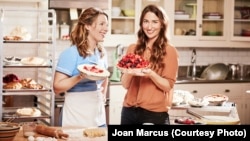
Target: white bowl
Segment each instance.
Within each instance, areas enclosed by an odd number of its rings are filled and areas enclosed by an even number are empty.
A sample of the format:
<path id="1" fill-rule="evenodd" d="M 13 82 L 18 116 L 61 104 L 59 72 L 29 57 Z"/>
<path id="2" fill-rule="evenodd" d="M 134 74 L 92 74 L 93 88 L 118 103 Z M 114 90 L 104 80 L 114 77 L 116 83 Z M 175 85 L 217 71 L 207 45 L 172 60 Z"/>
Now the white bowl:
<path id="1" fill-rule="evenodd" d="M 199 98 L 195 98 L 193 99 L 189 101 L 188 100 L 188 104 L 192 107 L 201 107 L 206 106 L 210 103 L 209 102 L 203 99 Z"/>
<path id="2" fill-rule="evenodd" d="M 121 10 L 121 8 L 119 7 L 112 7 L 112 15 L 113 17 L 117 17 L 120 16 Z"/>

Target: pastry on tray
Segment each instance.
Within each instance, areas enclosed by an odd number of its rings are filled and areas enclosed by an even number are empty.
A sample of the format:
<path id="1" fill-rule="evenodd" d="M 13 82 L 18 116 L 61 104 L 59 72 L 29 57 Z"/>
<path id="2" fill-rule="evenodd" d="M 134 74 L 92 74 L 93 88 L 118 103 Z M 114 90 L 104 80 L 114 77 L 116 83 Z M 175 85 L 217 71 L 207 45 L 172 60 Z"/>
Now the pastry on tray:
<path id="1" fill-rule="evenodd" d="M 4 86 L 3 84 L 3 89 L 11 89 L 16 90 L 25 89 L 29 89 L 40 90 L 44 88 L 43 85 L 39 84 L 34 80 L 30 78 L 24 78 L 26 79 L 17 80 L 12 82 L 11 80 L 10 82 L 6 80 L 4 81 L 9 83 L 6 83 Z"/>
<path id="2" fill-rule="evenodd" d="M 10 82 L 8 83 L 4 85 L 3 84 L 3 89 L 22 89 L 22 84 L 19 82 Z"/>
<path id="3" fill-rule="evenodd" d="M 22 64 L 25 65 L 44 65 L 46 63 L 44 59 L 39 57 L 25 57 L 27 58 L 22 58 L 21 61 Z"/>
<path id="4" fill-rule="evenodd" d="M 84 130 L 83 133 L 84 136 L 92 138 L 97 137 L 105 136 L 106 134 L 106 129 L 102 128 L 88 128 Z"/>
<path id="5" fill-rule="evenodd" d="M 16 110 L 16 113 L 21 116 L 41 116 L 41 111 L 39 109 L 35 108 L 20 108 Z"/>

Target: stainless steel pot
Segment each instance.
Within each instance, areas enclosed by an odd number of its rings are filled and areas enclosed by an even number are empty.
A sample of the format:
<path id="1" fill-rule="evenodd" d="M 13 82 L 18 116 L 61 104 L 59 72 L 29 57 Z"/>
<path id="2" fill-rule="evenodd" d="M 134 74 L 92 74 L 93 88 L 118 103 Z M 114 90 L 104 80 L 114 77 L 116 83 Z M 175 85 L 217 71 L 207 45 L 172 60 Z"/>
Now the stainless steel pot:
<path id="1" fill-rule="evenodd" d="M 202 78 L 206 80 L 225 80 L 228 74 L 229 70 L 228 66 L 223 63 L 217 63 L 209 65 L 203 72 L 202 71 L 201 78 Z"/>

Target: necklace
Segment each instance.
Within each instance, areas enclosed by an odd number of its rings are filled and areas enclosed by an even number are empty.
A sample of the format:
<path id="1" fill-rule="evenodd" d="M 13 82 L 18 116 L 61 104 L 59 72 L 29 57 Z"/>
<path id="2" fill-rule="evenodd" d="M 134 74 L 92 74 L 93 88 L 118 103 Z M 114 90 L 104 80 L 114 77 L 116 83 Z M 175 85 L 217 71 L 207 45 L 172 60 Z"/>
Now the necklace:
<path id="1" fill-rule="evenodd" d="M 147 46 L 144 52 L 144 59 L 149 60 L 150 60 L 151 55 L 151 51 L 150 47 Z"/>

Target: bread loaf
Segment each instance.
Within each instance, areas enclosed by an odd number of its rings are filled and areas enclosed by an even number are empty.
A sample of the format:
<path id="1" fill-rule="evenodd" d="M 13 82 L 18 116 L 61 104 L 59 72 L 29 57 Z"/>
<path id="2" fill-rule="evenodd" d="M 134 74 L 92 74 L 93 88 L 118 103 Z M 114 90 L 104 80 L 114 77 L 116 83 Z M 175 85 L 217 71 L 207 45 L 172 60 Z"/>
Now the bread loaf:
<path id="1" fill-rule="evenodd" d="M 68 138 L 70 136 L 67 134 L 63 133 L 63 131 L 54 127 L 50 127 L 45 125 L 37 125 L 36 128 L 36 132 L 42 135 L 48 136 L 51 137 L 60 138 L 60 139 L 64 138 Z"/>

